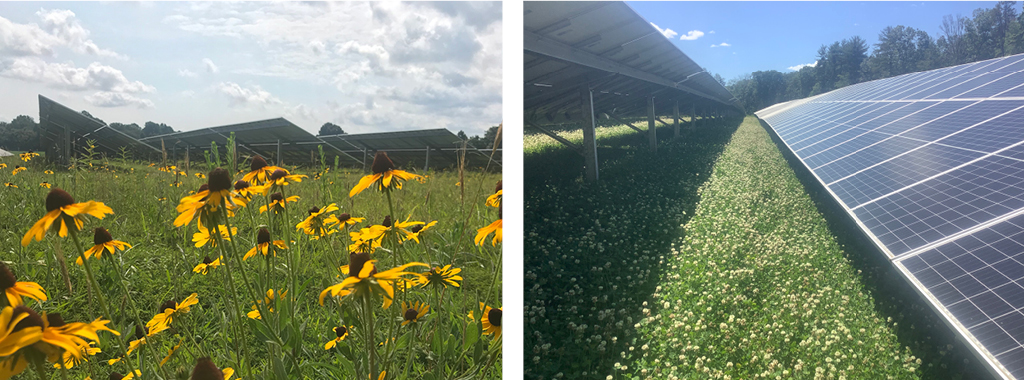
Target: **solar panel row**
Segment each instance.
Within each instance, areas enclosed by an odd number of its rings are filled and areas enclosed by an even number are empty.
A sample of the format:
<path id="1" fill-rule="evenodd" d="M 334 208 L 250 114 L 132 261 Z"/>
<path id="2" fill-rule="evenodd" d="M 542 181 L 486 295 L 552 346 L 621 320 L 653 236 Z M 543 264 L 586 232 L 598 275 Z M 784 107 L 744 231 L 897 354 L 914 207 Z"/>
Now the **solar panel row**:
<path id="1" fill-rule="evenodd" d="M 757 113 L 817 178 L 942 315 L 977 349 L 977 353 L 1002 377 L 1024 379 L 1024 126 L 1024 54 L 857 84 L 807 99 L 770 107 Z"/>

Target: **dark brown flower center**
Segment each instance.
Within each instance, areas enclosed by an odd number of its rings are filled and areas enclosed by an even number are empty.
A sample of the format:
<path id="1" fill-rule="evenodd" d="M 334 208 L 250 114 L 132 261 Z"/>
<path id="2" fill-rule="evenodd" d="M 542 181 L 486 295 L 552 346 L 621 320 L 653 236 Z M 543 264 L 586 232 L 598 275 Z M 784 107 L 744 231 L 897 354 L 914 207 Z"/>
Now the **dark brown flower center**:
<path id="1" fill-rule="evenodd" d="M 375 155 L 371 168 L 374 174 L 381 174 L 385 172 L 390 171 L 395 169 L 394 163 L 390 159 L 387 154 L 383 151 L 378 151 Z"/>
<path id="2" fill-rule="evenodd" d="M 494 326 L 501 327 L 502 317 L 502 310 L 494 308 L 488 312 L 489 323 Z"/>
<path id="3" fill-rule="evenodd" d="M 423 225 L 416 225 L 412 227 L 411 226 L 410 230 L 412 233 L 416 233 L 420 232 L 423 228 Z"/>
<path id="4" fill-rule="evenodd" d="M 270 243 L 271 241 L 270 233 L 268 229 L 266 228 L 261 228 L 258 232 L 257 239 L 257 243 L 260 244 Z"/>
<path id="5" fill-rule="evenodd" d="M 336 336 L 339 338 L 344 337 L 347 332 L 347 328 L 343 326 L 339 326 L 335 328 Z"/>
<path id="6" fill-rule="evenodd" d="M 46 208 L 48 212 L 67 206 L 74 204 L 75 202 L 74 198 L 64 190 L 54 187 L 48 194 L 46 200 Z"/>
<path id="7" fill-rule="evenodd" d="M 62 317 L 59 313 L 50 313 L 46 315 L 47 323 L 52 327 L 60 327 L 66 324 Z"/>
<path id="8" fill-rule="evenodd" d="M 284 178 L 284 177 L 289 174 L 285 171 L 281 169 L 277 169 L 271 174 L 270 179 L 275 181 L 279 179 Z"/>
<path id="9" fill-rule="evenodd" d="M 348 276 L 357 276 L 362 270 L 364 266 L 370 259 L 370 254 L 367 252 L 362 252 L 358 253 L 354 253 L 350 254 L 349 271 Z"/>
<path id="10" fill-rule="evenodd" d="M 240 191 L 250 187 L 250 183 L 247 181 L 243 180 L 239 180 L 235 182 L 234 187 L 236 191 Z"/>
<path id="11" fill-rule="evenodd" d="M 210 256 L 204 256 L 203 264 L 209 265 L 210 264 L 214 261 L 208 257 Z"/>
<path id="12" fill-rule="evenodd" d="M 215 192 L 232 189 L 232 181 L 231 174 L 225 169 L 221 168 L 217 168 L 208 173 L 208 181 L 211 192 Z"/>
<path id="13" fill-rule="evenodd" d="M 252 172 L 263 168 L 269 166 L 265 159 L 264 159 L 260 156 L 255 156 L 252 161 L 250 167 Z"/>
<path id="14" fill-rule="evenodd" d="M 111 234 L 103 227 L 98 227 L 94 229 L 94 245 L 99 245 L 113 241 Z"/>
<path id="15" fill-rule="evenodd" d="M 197 193 L 200 193 L 204 191 L 208 191 L 209 189 L 209 185 L 208 183 L 204 183 L 198 188 Z"/>
<path id="16" fill-rule="evenodd" d="M 15 326 L 13 331 L 18 331 L 30 327 L 43 327 L 44 325 L 43 321 L 39 314 L 30 308 L 24 305 L 14 307 L 12 314 L 12 320 L 17 319 L 21 314 L 26 313 L 29 315 L 23 319 Z"/>
<path id="17" fill-rule="evenodd" d="M 198 360 L 196 365 L 193 370 L 191 376 L 191 380 L 223 380 L 224 378 L 223 372 L 215 365 L 209 357 L 203 357 Z"/>
<path id="18" fill-rule="evenodd" d="M 409 321 L 415 320 L 419 312 L 415 309 L 409 308 L 411 309 L 406 309 L 403 315 L 404 319 L 404 320 Z"/>
<path id="19" fill-rule="evenodd" d="M 119 373 L 115 372 L 113 372 L 109 374 L 108 379 L 111 380 L 121 380 L 125 377 Z"/>
<path id="20" fill-rule="evenodd" d="M 383 226 L 389 228 L 393 226 L 393 223 L 390 215 L 389 215 L 385 217 L 382 223 Z"/>
<path id="21" fill-rule="evenodd" d="M 313 214 L 319 212 L 319 208 L 315 207 L 312 207 L 308 210 L 309 214 Z"/>
<path id="22" fill-rule="evenodd" d="M 338 216 L 338 220 L 341 222 L 345 222 L 351 219 L 351 215 L 347 213 L 343 213 L 339 215 Z"/>
<path id="23" fill-rule="evenodd" d="M 6 264 L 0 261 L 0 291 L 11 288 L 15 286 L 17 282 L 17 278 Z"/>
<path id="24" fill-rule="evenodd" d="M 177 303 L 173 300 L 167 300 L 161 304 L 158 310 L 158 313 L 162 313 L 167 309 L 176 309 Z"/>
<path id="25" fill-rule="evenodd" d="M 494 193 L 498 193 L 497 192 L 502 190 L 502 180 L 499 180 L 496 185 L 496 187 Z"/>
<path id="26" fill-rule="evenodd" d="M 273 201 L 277 201 L 279 202 L 284 200 L 283 194 L 282 194 L 279 192 L 271 194 L 270 198 L 273 203 Z"/>

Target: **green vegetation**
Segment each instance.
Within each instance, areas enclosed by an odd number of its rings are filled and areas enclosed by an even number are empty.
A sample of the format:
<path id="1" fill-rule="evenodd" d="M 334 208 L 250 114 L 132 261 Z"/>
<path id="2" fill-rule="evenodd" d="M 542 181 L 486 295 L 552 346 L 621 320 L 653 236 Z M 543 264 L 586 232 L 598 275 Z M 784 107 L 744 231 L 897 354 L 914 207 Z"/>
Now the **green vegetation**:
<path id="1" fill-rule="evenodd" d="M 524 154 L 529 155 L 552 152 L 557 151 L 565 147 L 544 133 L 537 132 L 524 134 Z M 637 131 L 625 125 L 609 123 L 608 125 L 600 125 L 595 128 L 598 145 L 608 140 L 637 135 Z M 559 136 L 577 144 L 582 144 L 583 138 L 583 132 L 575 124 L 570 128 L 552 131 Z M 664 125 L 660 123 L 656 123 L 656 128 L 660 134 L 664 134 L 663 130 L 670 130 L 674 127 Z M 690 122 L 688 117 L 680 117 L 680 126 L 681 130 L 687 127 L 686 123 Z M 646 131 L 646 120 L 639 122 L 634 122 L 634 125 L 639 127 Z"/>
<path id="2" fill-rule="evenodd" d="M 574 176 L 526 182 L 526 278 L 525 301 L 527 378 L 646 379 L 764 378 L 829 379 L 967 379 L 985 375 L 966 351 L 881 254 L 859 243 L 839 220 L 845 218 L 812 196 L 818 191 L 804 186 L 755 118 L 727 120 L 659 148 L 658 156 L 651 156 L 640 144 L 603 163 L 600 184 L 585 185 Z M 527 156 L 526 170 L 562 164 Z"/>
<path id="3" fill-rule="evenodd" d="M 309 176 L 271 190 L 299 198 L 275 216 L 258 211 L 270 198 L 259 194 L 227 220 L 238 229 L 229 243 L 212 234 L 212 242 L 197 248 L 192 241 L 198 229 L 195 220 L 178 229 L 174 225 L 179 201 L 205 184 L 212 165 L 192 162 L 191 168 L 160 168 L 117 158 L 79 160 L 71 170 L 56 170 L 39 158 L 25 164 L 17 156 L 0 159 L 6 166 L 0 172 L 0 194 L 0 258 L 21 281 L 38 282 L 50 299 L 42 303 L 25 298 L 28 306 L 40 312 L 60 313 L 64 320 L 90 322 L 102 315 L 121 336 L 100 332 L 99 352 L 65 372 L 48 362 L 39 378 L 107 379 L 109 373 L 141 369 L 145 379 L 186 379 L 199 357 L 209 356 L 221 368 L 230 367 L 243 379 L 365 379 L 373 372 L 386 371 L 385 379 L 500 378 L 502 365 L 499 314 L 491 314 L 489 335 L 479 306 L 501 308 L 501 242 L 493 246 L 488 236 L 480 246 L 473 243 L 478 230 L 501 218 L 499 210 L 485 205 L 501 175 L 481 172 L 426 172 L 426 178 L 410 180 L 387 196 L 372 187 L 350 198 L 349 193 L 364 173 L 343 169 L 288 167 L 295 173 Z M 43 183 L 66 190 L 77 202 L 100 201 L 114 211 L 101 220 L 88 216 L 78 238 L 84 250 L 93 246 L 93 227 L 105 226 L 115 240 L 131 244 L 130 249 L 85 260 L 90 266 L 75 265 L 80 252 L 74 240 L 51 232 L 41 241 L 21 246 L 22 237 L 47 211 L 43 204 L 50 190 Z M 318 302 L 321 292 L 349 276 L 338 266 L 350 263 L 350 250 L 368 250 L 370 226 L 383 230 L 386 215 L 391 215 L 394 227 L 384 234 L 371 259 L 377 260 L 374 276 L 405 263 L 422 262 L 430 266 L 410 266 L 401 278 L 417 280 L 432 267 L 461 268 L 459 287 L 398 280 L 390 282 L 395 288 L 394 305 L 382 309 L 385 279 L 361 281 L 357 293 L 339 298 L 328 295 Z M 199 302 L 188 311 L 175 314 L 169 330 L 154 334 L 125 360 L 109 365 L 107 361 L 124 355 L 130 341 L 138 339 L 135 329 L 165 309 L 157 307 L 170 300 L 180 303 L 195 292 Z M 295 227 L 317 209 L 331 204 L 339 207 L 320 216 L 349 214 L 365 221 L 326 228 L 334 233 L 315 239 Z M 268 226 L 272 239 L 290 243 L 274 255 L 241 258 L 257 244 L 258 230 Z M 419 241 L 403 240 L 414 227 L 397 223 L 404 221 L 438 222 L 416 233 Z M 101 299 L 92 291 L 86 270 L 89 266 L 112 315 L 104 315 Z M 422 302 L 430 306 L 426 314 L 413 313 L 413 323 L 404 303 Z M 205 258 L 220 259 L 220 266 L 210 267 L 206 275 L 193 271 Z M 353 247 L 349 232 L 361 232 L 362 247 Z M 346 340 L 335 340 L 337 326 L 348 326 Z M 33 365 L 17 378 L 37 378 Z M 11 174 L 16 165 L 27 166 L 29 170 Z M 60 267 L 66 263 L 70 288 Z M 248 173 L 249 160 L 238 166 Z M 160 362 L 175 347 L 166 364 Z M 231 181 L 243 178 L 240 170 Z"/>

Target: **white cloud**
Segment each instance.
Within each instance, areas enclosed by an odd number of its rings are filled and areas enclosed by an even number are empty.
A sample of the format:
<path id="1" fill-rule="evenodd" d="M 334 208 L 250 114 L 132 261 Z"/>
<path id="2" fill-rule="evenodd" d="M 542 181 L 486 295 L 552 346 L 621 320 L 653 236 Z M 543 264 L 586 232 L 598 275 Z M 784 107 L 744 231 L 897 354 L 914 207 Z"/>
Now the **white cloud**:
<path id="1" fill-rule="evenodd" d="M 213 87 L 218 92 L 227 95 L 232 106 L 246 106 L 253 105 L 263 107 L 276 104 L 281 104 L 282 101 L 257 85 L 246 88 L 236 83 L 230 82 L 221 82 Z"/>
<path id="2" fill-rule="evenodd" d="M 196 77 L 199 75 L 198 74 L 187 69 L 179 69 L 178 74 L 179 76 L 184 77 L 190 77 L 188 78 Z"/>
<path id="3" fill-rule="evenodd" d="M 217 67 L 212 60 L 208 58 L 204 58 L 202 61 L 208 73 L 218 73 L 219 71 L 218 65 Z"/>
<path id="4" fill-rule="evenodd" d="M 679 34 L 670 28 L 662 29 L 652 22 L 651 21 L 651 25 L 654 27 L 665 36 L 665 37 L 670 39 Z"/>
<path id="5" fill-rule="evenodd" d="M 311 50 L 314 54 L 319 55 L 323 53 L 325 51 L 326 47 L 325 43 L 321 41 L 317 40 L 312 40 L 308 45 Z"/>
<path id="6" fill-rule="evenodd" d="M 190 98 L 194 98 L 195 96 L 195 91 L 191 90 L 183 90 L 185 91 L 181 91 L 180 94 L 183 97 Z"/>
<path id="7" fill-rule="evenodd" d="M 793 71 L 798 71 L 803 68 L 806 67 L 816 67 L 817 61 L 815 61 L 815 62 L 797 65 L 788 67 L 787 69 Z"/>
<path id="8" fill-rule="evenodd" d="M 138 81 L 129 81 L 121 71 L 113 67 L 94 62 L 85 68 L 79 68 L 70 63 L 48 63 L 38 58 L 28 57 L 30 58 L 17 58 L 11 61 L 0 62 L 0 76 L 8 77 L 25 81 L 42 83 L 52 87 L 71 90 L 94 90 L 127 93 L 147 93 L 154 92 L 155 88 Z"/>
<path id="9" fill-rule="evenodd" d="M 66 47 L 76 53 L 121 59 L 127 59 L 127 57 L 107 49 L 100 48 L 89 38 L 90 32 L 81 25 L 71 10 L 49 10 L 41 9 L 35 13 L 42 20 L 42 25 L 36 24 L 18 24 L 0 16 L 0 50 L 4 55 L 23 56 L 56 56 L 56 47 Z"/>
<path id="10" fill-rule="evenodd" d="M 720 47 L 729 47 L 732 45 L 725 42 L 718 44 L 713 44 L 710 46 L 711 48 Z"/>
<path id="11" fill-rule="evenodd" d="M 113 107 L 134 106 L 138 108 L 151 108 L 155 105 L 153 102 L 147 99 L 139 98 L 131 94 L 115 92 L 96 92 L 96 93 L 83 97 L 86 101 L 93 105 L 101 107 Z"/>
<path id="12" fill-rule="evenodd" d="M 712 30 L 707 33 L 709 34 L 713 34 L 717 33 L 713 30 Z"/>
<path id="13" fill-rule="evenodd" d="M 701 37 L 705 35 L 705 33 L 699 30 L 692 30 L 688 32 L 686 33 L 688 34 L 680 36 L 680 40 L 696 40 Z"/>

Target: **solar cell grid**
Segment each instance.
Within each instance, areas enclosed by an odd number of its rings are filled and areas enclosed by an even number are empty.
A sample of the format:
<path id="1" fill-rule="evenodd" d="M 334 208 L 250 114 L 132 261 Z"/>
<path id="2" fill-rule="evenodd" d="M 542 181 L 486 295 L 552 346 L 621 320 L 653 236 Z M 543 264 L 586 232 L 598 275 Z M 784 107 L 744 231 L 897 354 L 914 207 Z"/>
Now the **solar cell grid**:
<path id="1" fill-rule="evenodd" d="M 926 97 L 926 99 L 949 99 L 983 86 L 991 82 L 994 82 L 1009 74 L 1005 73 L 984 73 L 942 90 Z"/>
<path id="2" fill-rule="evenodd" d="M 1012 112 L 957 133 L 943 139 L 938 142 L 966 149 L 971 149 L 986 152 L 993 152 L 1024 140 L 1024 128 L 1021 123 L 1024 118 L 1024 109 L 1018 108 Z"/>
<path id="3" fill-rule="evenodd" d="M 904 129 L 898 126 L 891 128 L 881 128 L 879 132 L 892 133 L 899 133 L 900 136 L 928 141 L 935 141 L 980 123 L 987 119 L 1000 115 L 1022 106 L 1024 102 L 1010 101 L 989 101 L 987 102 L 949 102 L 953 104 L 958 104 L 967 106 L 929 123 L 910 129 Z"/>
<path id="4" fill-rule="evenodd" d="M 1015 72 L 999 79 L 995 82 L 989 83 L 967 92 L 954 97 L 955 98 L 986 98 L 994 96 L 997 94 L 1007 91 L 1024 83 L 1024 72 Z"/>

